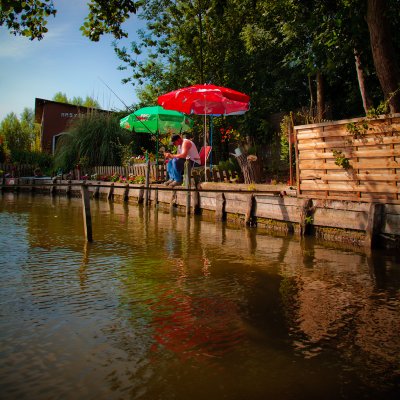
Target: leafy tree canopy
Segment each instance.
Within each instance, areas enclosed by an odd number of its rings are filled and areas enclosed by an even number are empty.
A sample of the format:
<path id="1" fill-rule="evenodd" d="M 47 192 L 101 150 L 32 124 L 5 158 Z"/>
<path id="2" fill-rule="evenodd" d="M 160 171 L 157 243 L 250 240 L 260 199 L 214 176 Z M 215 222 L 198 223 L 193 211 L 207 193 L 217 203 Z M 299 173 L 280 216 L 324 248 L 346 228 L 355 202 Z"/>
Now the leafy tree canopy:
<path id="1" fill-rule="evenodd" d="M 1 0 L 0 19 L 0 26 L 5 25 L 12 34 L 25 36 L 32 40 L 36 39 L 41 40 L 48 31 L 46 27 L 48 18 L 52 16 L 55 17 L 57 12 L 52 0 Z M 108 33 L 112 34 L 115 38 L 119 39 L 127 36 L 126 32 L 120 26 L 128 19 L 131 14 L 136 12 L 138 5 L 140 5 L 140 1 L 136 2 L 131 0 L 92 0 L 88 2 L 89 12 L 81 28 L 83 34 L 94 41 L 98 41 L 101 35 Z"/>
<path id="2" fill-rule="evenodd" d="M 96 100 L 88 96 L 84 99 L 81 97 L 73 97 L 72 99 L 68 99 L 68 98 L 66 94 L 61 92 L 58 92 L 54 95 L 52 100 L 58 102 L 71 104 L 79 106 L 82 106 L 90 108 L 95 108 L 100 109 L 101 107 L 100 103 Z"/>

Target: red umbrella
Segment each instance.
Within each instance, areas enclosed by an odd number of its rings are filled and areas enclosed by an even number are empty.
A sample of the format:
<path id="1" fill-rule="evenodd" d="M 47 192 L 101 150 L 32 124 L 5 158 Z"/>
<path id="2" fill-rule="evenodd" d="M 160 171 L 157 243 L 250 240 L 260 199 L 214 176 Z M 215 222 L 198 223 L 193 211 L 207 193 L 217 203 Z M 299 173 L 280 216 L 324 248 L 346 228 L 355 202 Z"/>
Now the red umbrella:
<path id="1" fill-rule="evenodd" d="M 198 84 L 192 86 L 176 90 L 165 94 L 158 97 L 158 104 L 162 106 L 166 109 L 176 110 L 187 114 L 210 115 L 236 115 L 243 114 L 250 109 L 250 97 L 245 94 L 226 87 L 217 86 L 210 84 Z M 206 147 L 206 124 L 205 122 L 204 145 Z M 212 144 L 212 129 L 210 129 L 210 144 Z M 210 166 L 211 164 L 211 156 L 210 158 Z"/>
<path id="2" fill-rule="evenodd" d="M 250 97 L 243 93 L 224 87 L 217 86 L 210 84 L 199 84 L 173 91 L 158 97 L 158 104 L 162 106 L 166 109 L 170 109 L 180 111 L 188 114 L 211 115 L 234 115 L 246 113 L 250 106 Z"/>

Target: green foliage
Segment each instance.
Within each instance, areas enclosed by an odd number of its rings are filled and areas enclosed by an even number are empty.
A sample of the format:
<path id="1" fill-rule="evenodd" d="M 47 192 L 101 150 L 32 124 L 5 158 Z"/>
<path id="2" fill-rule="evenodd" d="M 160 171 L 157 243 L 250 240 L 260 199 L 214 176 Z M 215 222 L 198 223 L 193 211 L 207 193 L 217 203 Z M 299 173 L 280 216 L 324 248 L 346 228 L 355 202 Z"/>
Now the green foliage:
<path id="1" fill-rule="evenodd" d="M 101 35 L 108 33 L 112 34 L 116 39 L 120 39 L 123 37 L 127 37 L 127 33 L 120 26 L 128 19 L 131 14 L 136 13 L 136 10 L 141 1 L 136 2 L 131 0 L 109 0 L 105 1 L 101 0 L 92 0 L 88 2 L 89 8 L 89 13 L 81 29 L 82 33 L 93 41 L 99 41 Z"/>
<path id="2" fill-rule="evenodd" d="M 8 114 L 0 124 L 0 134 L 4 139 L 6 147 L 10 150 L 11 154 L 16 151 L 26 151 L 31 149 L 33 144 L 34 134 L 34 127 L 32 122 L 25 118 L 29 117 L 29 112 L 26 108 L 24 118 L 21 122 L 17 116 L 13 113 Z"/>
<path id="3" fill-rule="evenodd" d="M 335 158 L 335 164 L 341 167 L 346 170 L 350 169 L 351 167 L 350 160 L 345 155 L 342 151 L 333 149 L 332 151 L 333 155 Z"/>
<path id="4" fill-rule="evenodd" d="M 57 92 L 53 97 L 52 101 L 63 103 L 69 103 L 69 101 L 65 93 L 59 92 Z"/>
<path id="5" fill-rule="evenodd" d="M 68 99 L 67 95 L 66 94 L 61 92 L 58 92 L 54 95 L 52 100 L 57 102 L 71 104 L 92 108 L 100 109 L 101 107 L 97 100 L 94 99 L 88 96 L 87 95 L 84 101 L 82 97 L 73 97 L 72 99 Z"/>
<path id="6" fill-rule="evenodd" d="M 281 148 L 280 158 L 282 161 L 286 161 L 289 162 L 289 142 L 288 138 L 290 131 L 289 133 L 289 128 L 292 124 L 291 115 L 285 115 L 280 123 L 280 150 Z"/>
<path id="7" fill-rule="evenodd" d="M 119 118 L 111 114 L 98 112 L 94 112 L 85 115 L 75 121 L 71 127 L 69 132 L 61 136 L 58 142 L 55 157 L 55 168 L 68 171 L 74 168 L 84 158 L 86 167 L 92 167 L 98 165 L 120 165 L 121 161 L 121 146 L 129 144 L 132 139 L 131 133 L 119 127 Z"/>
<path id="8" fill-rule="evenodd" d="M 3 163 L 9 160 L 10 156 L 10 154 L 9 150 L 6 145 L 5 139 L 1 134 L 0 136 L 0 163 Z"/>
<path id="9" fill-rule="evenodd" d="M 35 39 L 41 40 L 44 34 L 48 32 L 46 26 L 48 17 L 51 15 L 56 16 L 56 11 L 54 8 L 52 0 L 27 0 L 23 1 L 17 0 L 1 0 L 0 17 L 0 26 L 6 25 L 11 34 L 26 36 L 32 40 Z"/>
<path id="10" fill-rule="evenodd" d="M 37 168 L 39 168 L 43 171 L 50 172 L 53 166 L 53 157 L 46 153 L 39 151 L 35 151 L 17 150 L 12 153 L 12 159 L 14 163 L 31 165 Z"/>
<path id="11" fill-rule="evenodd" d="M 241 169 L 236 159 L 237 158 L 231 157 L 229 159 L 224 161 L 220 161 L 218 165 L 221 169 L 240 173 L 241 171 Z"/>
<path id="12" fill-rule="evenodd" d="M 41 40 L 48 31 L 46 27 L 48 18 L 52 15 L 55 16 L 57 12 L 53 4 L 53 0 L 27 0 L 23 1 L 17 0 L 2 0 L 0 12 L 0 26 L 6 25 L 11 34 L 25 36 L 32 40 L 36 39 Z M 89 37 L 92 41 L 98 41 L 101 35 L 107 33 L 113 34 L 115 38 L 119 39 L 127 36 L 126 32 L 121 28 L 122 23 L 127 20 L 131 14 L 135 13 L 140 1 L 136 2 L 131 0 L 91 0 L 87 3 L 89 7 L 89 13 L 81 29 L 84 35 Z"/>
<path id="13" fill-rule="evenodd" d="M 346 126 L 346 130 L 351 134 L 354 139 L 360 139 L 365 138 L 369 128 L 368 122 L 366 120 L 362 120 L 359 122 L 352 122 L 347 124 Z"/>

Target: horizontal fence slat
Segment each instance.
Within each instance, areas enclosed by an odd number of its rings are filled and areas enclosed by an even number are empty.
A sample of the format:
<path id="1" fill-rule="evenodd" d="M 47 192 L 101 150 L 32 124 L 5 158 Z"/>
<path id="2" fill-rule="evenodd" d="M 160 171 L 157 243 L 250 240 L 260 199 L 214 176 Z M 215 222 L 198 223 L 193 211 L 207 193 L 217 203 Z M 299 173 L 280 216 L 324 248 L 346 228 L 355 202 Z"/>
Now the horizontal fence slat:
<path id="1" fill-rule="evenodd" d="M 400 144 L 400 135 L 398 136 L 386 136 L 377 138 L 375 137 L 368 137 L 364 139 L 356 139 L 351 141 L 347 141 L 343 139 L 338 140 L 326 141 L 308 140 L 298 141 L 298 149 L 302 151 L 305 150 L 328 149 L 343 147 L 375 146 L 382 145 Z"/>
<path id="2" fill-rule="evenodd" d="M 339 183 L 333 184 L 317 183 L 314 181 L 307 181 L 306 183 L 302 183 L 302 190 L 310 190 L 333 191 L 348 191 L 372 193 L 382 193 L 380 192 L 388 193 L 392 193 L 396 194 L 400 193 L 400 187 L 390 185 L 381 183 L 377 184 L 366 183 L 361 185 L 352 184 L 351 182 L 347 183 Z"/>
<path id="3" fill-rule="evenodd" d="M 400 121 L 399 114 L 388 118 L 383 116 L 373 120 L 368 120 L 364 118 L 305 126 L 294 127 L 296 146 L 296 157 L 298 176 L 298 196 L 316 198 L 367 201 L 380 201 L 400 203 Z M 346 169 L 336 163 L 341 161 L 341 157 L 347 158 L 350 167 Z M 333 155 L 334 150 L 342 153 Z"/>
<path id="4" fill-rule="evenodd" d="M 360 158 L 389 157 L 396 157 L 400 156 L 400 147 L 397 149 L 389 149 L 391 148 L 383 149 L 354 150 L 349 150 L 337 148 L 331 150 L 340 150 L 345 157 L 349 158 L 356 157 Z M 336 157 L 333 153 L 333 151 L 323 152 L 317 152 L 303 151 L 299 156 L 300 160 L 328 159 L 335 159 Z"/>

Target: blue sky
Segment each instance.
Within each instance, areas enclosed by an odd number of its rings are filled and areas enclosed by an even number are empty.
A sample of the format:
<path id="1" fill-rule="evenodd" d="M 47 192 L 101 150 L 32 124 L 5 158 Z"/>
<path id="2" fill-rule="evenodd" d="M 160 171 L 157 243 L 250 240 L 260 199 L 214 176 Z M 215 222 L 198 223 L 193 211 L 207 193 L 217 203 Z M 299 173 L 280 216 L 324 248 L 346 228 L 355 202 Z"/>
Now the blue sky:
<path id="1" fill-rule="evenodd" d="M 12 111 L 19 117 L 25 107 L 34 109 L 36 97 L 51 100 L 57 92 L 65 93 L 68 98 L 89 96 L 96 99 L 101 105 L 103 109 L 124 109 L 124 104 L 104 85 L 103 80 L 128 106 L 137 101 L 134 87 L 130 84 L 122 84 L 121 80 L 129 75 L 129 70 L 123 71 L 116 70 L 121 63 L 116 56 L 111 45 L 113 38 L 109 35 L 101 37 L 100 42 L 94 43 L 82 35 L 79 29 L 88 13 L 88 8 L 85 1 L 79 0 L 54 0 L 57 11 L 56 17 L 50 17 L 47 27 L 49 31 L 41 41 L 31 41 L 27 38 L 11 35 L 5 27 L 0 27 L 0 122 Z M 129 33 L 129 37 L 123 44 L 128 45 L 131 40 L 135 40 L 136 31 L 144 25 L 134 14 L 124 25 Z"/>

